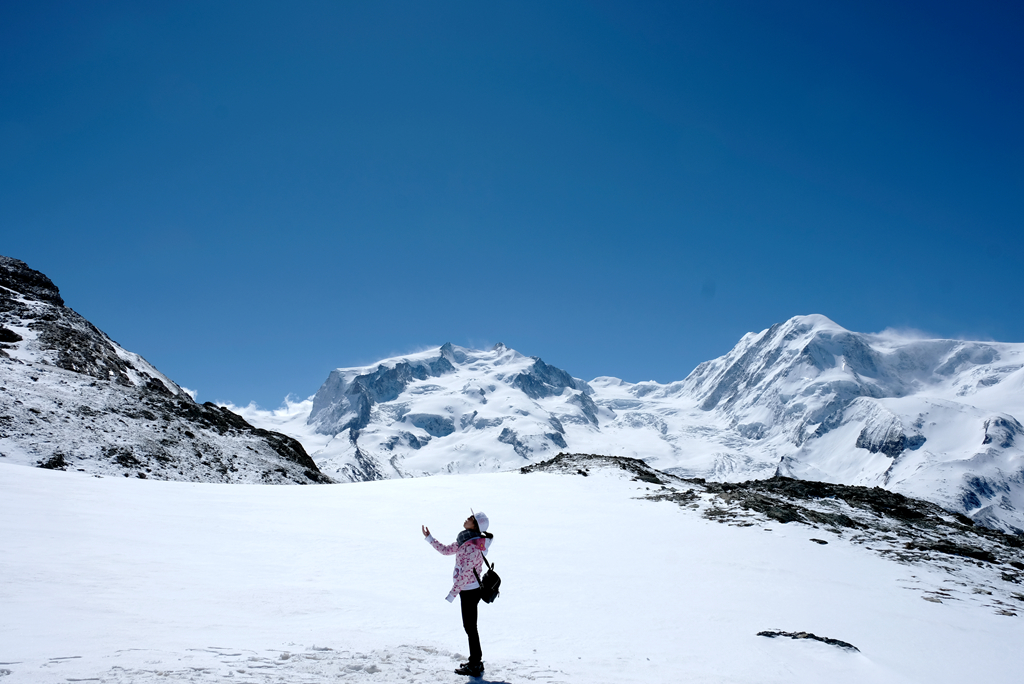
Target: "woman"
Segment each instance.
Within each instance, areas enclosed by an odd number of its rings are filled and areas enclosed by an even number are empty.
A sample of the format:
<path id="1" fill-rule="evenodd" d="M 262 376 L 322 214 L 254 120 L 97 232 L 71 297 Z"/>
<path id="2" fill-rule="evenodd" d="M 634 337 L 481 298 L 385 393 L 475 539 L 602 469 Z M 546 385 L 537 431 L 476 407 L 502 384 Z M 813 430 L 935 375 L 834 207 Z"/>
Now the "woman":
<path id="1" fill-rule="evenodd" d="M 489 519 L 482 511 L 469 516 L 464 523 L 464 530 L 460 532 L 455 543 L 445 546 L 432 537 L 426 525 L 421 527 L 425 540 L 443 555 L 456 555 L 456 562 L 453 574 L 453 586 L 445 600 L 452 602 L 457 594 L 460 598 L 463 623 L 469 642 L 469 661 L 455 670 L 456 674 L 480 677 L 484 671 L 480 642 L 477 629 L 477 615 L 481 594 L 478 578 L 482 570 L 483 555 L 485 555 L 493 538 L 492 534 L 488 533 Z"/>

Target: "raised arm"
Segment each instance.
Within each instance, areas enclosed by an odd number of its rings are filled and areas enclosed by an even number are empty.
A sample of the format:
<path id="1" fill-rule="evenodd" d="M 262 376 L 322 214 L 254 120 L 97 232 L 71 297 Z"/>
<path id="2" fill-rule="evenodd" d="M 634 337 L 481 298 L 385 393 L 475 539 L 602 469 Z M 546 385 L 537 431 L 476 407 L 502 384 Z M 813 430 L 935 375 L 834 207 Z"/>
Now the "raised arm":
<path id="1" fill-rule="evenodd" d="M 433 546 L 436 550 L 444 555 L 452 555 L 456 553 L 458 549 L 457 544 L 444 545 L 432 537 L 427 526 L 422 526 L 422 531 L 425 536 L 425 540 Z"/>

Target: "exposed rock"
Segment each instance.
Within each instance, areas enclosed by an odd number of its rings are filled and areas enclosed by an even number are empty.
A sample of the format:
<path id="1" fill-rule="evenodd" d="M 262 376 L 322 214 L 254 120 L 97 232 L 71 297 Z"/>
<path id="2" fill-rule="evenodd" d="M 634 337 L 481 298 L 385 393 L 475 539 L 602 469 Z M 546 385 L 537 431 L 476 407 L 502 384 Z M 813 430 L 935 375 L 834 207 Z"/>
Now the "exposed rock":
<path id="1" fill-rule="evenodd" d="M 528 371 L 519 374 L 512 380 L 512 385 L 522 391 L 532 399 L 538 399 L 546 397 L 560 395 L 567 388 L 592 392 L 591 388 L 584 382 L 575 379 L 565 371 L 545 363 L 538 357 L 534 357 L 534 363 Z"/>
<path id="2" fill-rule="evenodd" d="M 760 422 L 754 422 L 752 423 L 736 425 L 736 429 L 739 434 L 744 437 L 751 440 L 760 440 L 767 434 L 766 426 Z"/>
<path id="3" fill-rule="evenodd" d="M 569 403 L 579 406 L 584 415 L 590 423 L 596 426 L 599 424 L 598 415 L 598 407 L 586 392 L 581 391 L 572 395 L 568 400 Z"/>
<path id="4" fill-rule="evenodd" d="M 925 551 L 934 551 L 942 553 L 980 560 L 991 563 L 998 563 L 998 558 L 992 553 L 986 550 L 974 548 L 954 543 L 938 541 L 940 542 L 920 543 L 910 543 L 906 544 L 905 548 Z"/>
<path id="5" fill-rule="evenodd" d="M 892 422 L 880 425 L 866 425 L 862 430 L 855 443 L 855 447 L 866 449 L 873 453 L 881 452 L 893 459 L 905 450 L 907 443 L 907 438 L 903 431 L 903 426 L 894 415 Z"/>
<path id="6" fill-rule="evenodd" d="M 559 448 L 567 448 L 567 444 L 562 434 L 557 432 L 555 433 L 545 433 L 545 437 Z"/>
<path id="7" fill-rule="evenodd" d="M 59 452 L 55 452 L 48 460 L 39 462 L 39 467 L 47 469 L 58 470 L 66 470 L 68 464 L 65 460 L 63 454 Z"/>
<path id="8" fill-rule="evenodd" d="M 408 422 L 414 426 L 422 429 L 430 435 L 434 437 L 443 437 L 453 433 L 455 430 L 454 422 L 451 418 L 432 414 L 407 414 L 404 418 Z"/>
<path id="9" fill-rule="evenodd" d="M 627 472 L 637 480 L 657 484 L 664 484 L 664 478 L 678 480 L 679 478 L 657 471 L 640 460 L 626 457 L 560 453 L 551 459 L 520 468 L 520 473 L 525 474 L 536 472 L 571 473 L 580 471 L 582 466 L 597 468 L 601 467 L 618 469 Z"/>
<path id="10" fill-rule="evenodd" d="M 528 460 L 532 451 L 530 447 L 521 440 L 516 432 L 507 427 L 502 429 L 501 433 L 499 434 L 498 441 L 502 443 L 511 445 L 519 456 Z"/>
<path id="11" fill-rule="evenodd" d="M 454 368 L 448 358 L 452 354 L 450 349 L 436 358 L 422 363 L 398 362 L 391 366 L 381 364 L 372 372 L 349 377 L 343 370 L 334 370 L 314 397 L 313 406 L 308 422 L 323 434 L 338 434 L 346 429 L 361 430 L 369 424 L 372 407 L 377 404 L 395 400 L 413 380 L 422 380 L 452 372 Z"/>
<path id="12" fill-rule="evenodd" d="M 825 637 L 821 637 L 809 632 L 762 631 L 756 635 L 771 638 L 783 636 L 793 639 L 807 639 L 819 641 L 823 643 L 856 652 L 860 650 L 848 642 Z"/>
<path id="13" fill-rule="evenodd" d="M 0 342 L 5 343 L 10 343 L 22 341 L 22 336 L 4 327 L 0 326 Z"/>
<path id="14" fill-rule="evenodd" d="M 984 422 L 984 433 L 983 444 L 995 444 L 1002 448 L 1008 448 L 1014 445 L 1014 441 L 1015 437 L 1024 434 L 1024 427 L 1014 417 L 1006 415 L 991 417 Z"/>
<path id="15" fill-rule="evenodd" d="M 59 306 L 63 306 L 64 302 L 59 293 L 57 286 L 45 275 L 28 267 L 26 263 L 16 259 L 0 255 L 0 286 L 21 294 L 29 298 L 53 304 Z"/>

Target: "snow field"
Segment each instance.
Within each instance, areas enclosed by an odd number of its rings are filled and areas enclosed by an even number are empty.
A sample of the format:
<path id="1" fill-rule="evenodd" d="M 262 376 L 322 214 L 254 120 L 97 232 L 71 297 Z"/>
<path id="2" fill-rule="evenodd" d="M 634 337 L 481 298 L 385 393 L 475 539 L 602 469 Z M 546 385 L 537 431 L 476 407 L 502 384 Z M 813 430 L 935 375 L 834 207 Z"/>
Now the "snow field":
<path id="1" fill-rule="evenodd" d="M 425 523 L 441 541 L 452 541 L 471 507 L 488 512 L 496 538 L 489 557 L 504 580 L 499 601 L 479 608 L 487 682 L 808 682 L 1017 682 L 1015 652 L 1024 641 L 1024 623 L 966 601 L 935 604 L 910 587 L 943 587 L 941 571 L 890 562 L 823 530 L 780 524 L 739 528 L 708 521 L 672 503 L 636 500 L 648 487 L 617 472 L 592 471 L 590 476 L 496 473 L 334 485 L 281 487 L 181 483 L 96 477 L 0 464 L 0 671 L 3 684 L 91 679 L 106 682 L 327 682 L 465 682 L 451 671 L 466 647 L 457 606 L 446 603 L 453 561 L 425 545 L 418 527 Z M 807 631 L 853 643 L 859 654 L 816 642 L 756 637 L 765 629 Z"/>

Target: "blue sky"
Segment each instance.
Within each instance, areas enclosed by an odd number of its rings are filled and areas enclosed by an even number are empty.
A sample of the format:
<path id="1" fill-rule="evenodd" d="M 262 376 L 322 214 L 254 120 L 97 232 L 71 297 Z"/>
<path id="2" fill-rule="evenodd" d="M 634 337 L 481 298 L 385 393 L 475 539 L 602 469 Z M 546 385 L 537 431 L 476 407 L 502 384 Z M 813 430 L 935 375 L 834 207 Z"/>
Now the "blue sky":
<path id="1" fill-rule="evenodd" d="M 598 375 L 665 382 L 684 378 L 699 362 L 725 353 L 743 335 L 799 314 L 822 313 L 853 331 L 915 328 L 933 335 L 1024 342 L 1024 10 L 1020 3 L 776 2 L 333 2 L 1 3 L 0 8 L 0 253 L 22 259 L 57 282 L 68 305 L 204 399 L 277 406 L 286 394 L 311 395 L 334 367 L 362 364 L 444 342 L 480 347 L 500 341 L 588 380 Z"/>

